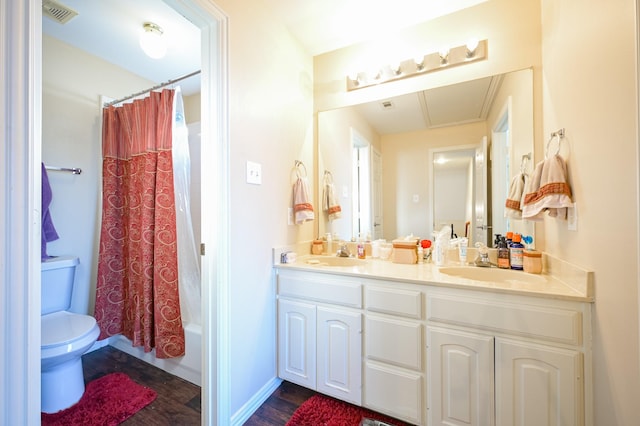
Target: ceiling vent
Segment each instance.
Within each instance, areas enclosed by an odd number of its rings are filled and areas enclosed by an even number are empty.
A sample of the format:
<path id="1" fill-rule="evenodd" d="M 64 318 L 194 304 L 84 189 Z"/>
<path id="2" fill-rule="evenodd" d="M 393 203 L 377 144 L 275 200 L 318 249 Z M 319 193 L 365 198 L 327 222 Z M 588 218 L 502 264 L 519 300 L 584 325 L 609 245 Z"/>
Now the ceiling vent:
<path id="1" fill-rule="evenodd" d="M 53 0 L 43 0 L 42 7 L 43 15 L 48 17 L 61 24 L 65 24 L 73 18 L 79 14 L 72 9 Z"/>

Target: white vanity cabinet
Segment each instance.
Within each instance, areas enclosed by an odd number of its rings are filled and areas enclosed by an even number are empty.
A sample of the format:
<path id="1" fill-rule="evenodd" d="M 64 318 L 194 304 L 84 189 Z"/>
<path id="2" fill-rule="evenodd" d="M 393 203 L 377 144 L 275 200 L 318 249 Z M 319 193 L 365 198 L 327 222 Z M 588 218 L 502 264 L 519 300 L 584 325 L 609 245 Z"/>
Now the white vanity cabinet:
<path id="1" fill-rule="evenodd" d="M 424 425 L 424 355 L 423 294 L 420 289 L 399 288 L 399 283 L 366 282 L 365 289 L 364 364 L 363 369 L 364 374 L 363 405 L 371 409 L 417 425 Z"/>
<path id="2" fill-rule="evenodd" d="M 357 280 L 342 279 L 329 275 L 290 271 L 281 271 L 278 275 L 278 373 L 281 378 L 317 391 L 357 405 L 361 405 L 362 325 L 362 296 L 361 285 Z"/>
<path id="3" fill-rule="evenodd" d="M 585 420 L 585 382 L 591 383 L 590 371 L 585 365 L 590 365 L 590 304 L 561 300 L 463 291 L 451 289 L 436 289 L 427 293 L 427 400 L 429 425 L 456 425 L 541 426 L 552 425 L 575 426 L 589 424 L 591 420 Z"/>
<path id="4" fill-rule="evenodd" d="M 509 285 L 461 279 L 460 283 L 441 280 L 430 265 L 373 264 L 370 268 L 358 267 L 341 273 L 337 270 L 318 272 L 302 266 L 277 268 L 278 326 L 278 373 L 281 378 L 419 426 L 462 425 L 493 426 L 594 426 L 592 409 L 591 298 L 574 294 L 574 289 L 563 290 L 558 282 L 548 280 L 549 292 L 510 289 Z M 390 272 L 383 276 L 386 265 Z"/>

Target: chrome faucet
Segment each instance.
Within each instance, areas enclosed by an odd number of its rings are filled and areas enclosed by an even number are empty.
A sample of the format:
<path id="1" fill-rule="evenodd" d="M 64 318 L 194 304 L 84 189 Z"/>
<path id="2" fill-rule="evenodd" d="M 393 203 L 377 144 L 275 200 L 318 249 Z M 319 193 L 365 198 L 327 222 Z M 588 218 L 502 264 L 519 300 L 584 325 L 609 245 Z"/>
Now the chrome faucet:
<path id="1" fill-rule="evenodd" d="M 491 267 L 492 265 L 489 258 L 489 251 L 487 246 L 484 243 L 478 242 L 475 245 L 477 248 L 478 255 L 474 261 L 474 264 L 479 267 Z"/>
<path id="2" fill-rule="evenodd" d="M 348 245 L 346 244 L 341 244 L 339 247 L 339 248 L 336 255 L 339 257 L 350 257 L 351 255 L 350 250 L 349 252 Z"/>

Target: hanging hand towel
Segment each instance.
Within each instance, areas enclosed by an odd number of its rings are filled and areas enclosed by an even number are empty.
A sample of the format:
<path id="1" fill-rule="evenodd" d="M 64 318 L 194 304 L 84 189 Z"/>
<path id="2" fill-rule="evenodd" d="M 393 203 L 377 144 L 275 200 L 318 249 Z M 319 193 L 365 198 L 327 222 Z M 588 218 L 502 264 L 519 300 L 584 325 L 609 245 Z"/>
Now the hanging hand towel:
<path id="1" fill-rule="evenodd" d="M 335 187 L 333 183 L 331 174 L 325 171 L 324 180 L 323 207 L 323 210 L 327 212 L 329 220 L 332 221 L 341 217 L 341 208 L 336 199 L 335 194 Z"/>
<path id="2" fill-rule="evenodd" d="M 571 189 L 567 181 L 567 170 L 566 163 L 561 156 L 557 155 L 545 160 L 537 165 L 531 180 L 531 185 L 526 194 L 522 214 L 522 218 L 527 219 L 540 220 L 545 211 L 552 217 L 566 218 L 567 208 L 572 206 Z"/>
<path id="3" fill-rule="evenodd" d="M 527 175 L 524 173 L 520 173 L 512 178 L 509 190 L 509 194 L 506 200 L 504 216 L 515 219 L 522 219 L 522 211 L 524 191 L 526 185 Z"/>
<path id="4" fill-rule="evenodd" d="M 295 223 L 299 225 L 309 221 L 314 220 L 314 211 L 310 199 L 306 177 L 298 177 L 293 188 L 293 207 Z"/>
<path id="5" fill-rule="evenodd" d="M 50 258 L 47 254 L 46 246 L 47 242 L 53 241 L 59 238 L 50 215 L 49 207 L 52 200 L 52 190 L 48 178 L 45 165 L 41 164 L 41 183 L 42 187 L 41 214 L 41 261 Z"/>

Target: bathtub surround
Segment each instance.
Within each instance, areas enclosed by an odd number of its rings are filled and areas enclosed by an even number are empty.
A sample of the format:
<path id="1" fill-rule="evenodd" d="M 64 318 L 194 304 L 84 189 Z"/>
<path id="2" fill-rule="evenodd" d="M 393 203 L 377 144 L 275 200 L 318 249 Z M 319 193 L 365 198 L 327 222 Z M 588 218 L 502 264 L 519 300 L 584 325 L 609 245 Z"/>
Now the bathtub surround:
<path id="1" fill-rule="evenodd" d="M 172 133 L 176 91 L 150 92 L 148 97 L 118 107 L 110 106 L 103 109 L 103 214 L 98 263 L 98 275 L 95 316 L 101 329 L 100 339 L 120 334 L 127 336 L 135 346 L 144 346 L 146 353 L 155 348 L 157 358 L 184 356 L 185 344 L 179 303 L 177 245 L 174 186 L 172 159 Z"/>

